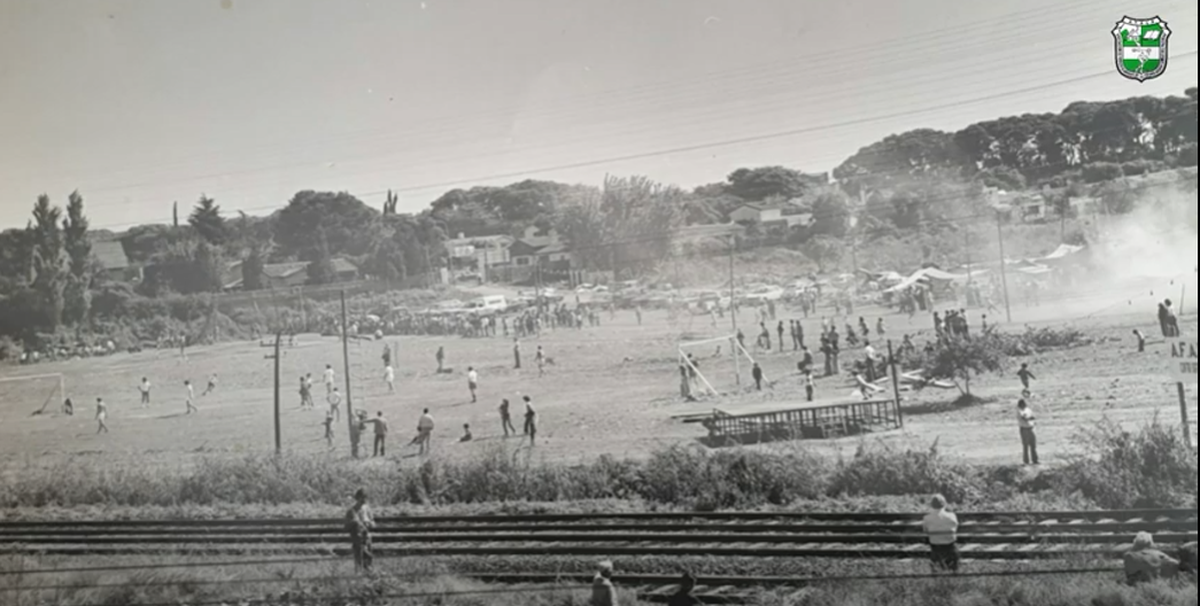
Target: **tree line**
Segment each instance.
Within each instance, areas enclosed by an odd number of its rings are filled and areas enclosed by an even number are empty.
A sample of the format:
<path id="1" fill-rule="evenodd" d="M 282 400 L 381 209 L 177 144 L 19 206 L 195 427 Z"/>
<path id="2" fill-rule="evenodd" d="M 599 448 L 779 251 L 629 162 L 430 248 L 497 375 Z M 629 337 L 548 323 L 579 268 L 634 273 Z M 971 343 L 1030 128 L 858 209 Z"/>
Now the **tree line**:
<path id="1" fill-rule="evenodd" d="M 838 259 L 848 232 L 867 242 L 920 230 L 927 235 L 954 228 L 955 219 L 985 211 L 985 188 L 1046 191 L 1057 211 L 1067 213 L 1066 195 L 1094 191 L 1116 212 L 1127 211 L 1132 197 L 1125 186 L 1108 185 L 1116 178 L 1197 164 L 1197 88 L 1191 87 L 1181 96 L 1139 97 L 1107 102 L 1075 102 L 1059 113 L 1010 116 L 973 124 L 954 133 L 922 128 L 890 136 L 857 151 L 826 176 L 780 166 L 735 169 L 722 181 L 685 190 L 640 177 L 610 177 L 599 187 L 536 180 L 447 191 L 419 213 L 398 213 L 399 197 L 391 191 L 378 209 L 345 192 L 300 191 L 269 217 L 228 216 L 214 199 L 201 195 L 181 223 L 176 203 L 172 225 L 139 225 L 119 234 L 90 230 L 80 192 L 70 193 L 63 210 L 44 195 L 36 199 L 28 226 L 0 233 L 0 334 L 85 324 L 96 314 L 92 300 L 110 285 L 92 253 L 92 242 L 119 237 L 132 264 L 152 268 L 135 288 L 146 297 L 221 291 L 236 261 L 244 290 L 262 289 L 262 268 L 271 263 L 304 261 L 310 284 L 331 282 L 335 257 L 350 259 L 367 277 L 400 281 L 447 266 L 446 239 L 504 234 L 519 237 L 527 228 L 556 229 L 587 269 L 635 272 L 649 269 L 672 253 L 676 232 L 685 225 L 728 223 L 732 211 L 748 203 L 778 205 L 812 218 L 797 226 L 747 227 L 745 245 L 781 245 L 799 249 L 822 267 Z"/>

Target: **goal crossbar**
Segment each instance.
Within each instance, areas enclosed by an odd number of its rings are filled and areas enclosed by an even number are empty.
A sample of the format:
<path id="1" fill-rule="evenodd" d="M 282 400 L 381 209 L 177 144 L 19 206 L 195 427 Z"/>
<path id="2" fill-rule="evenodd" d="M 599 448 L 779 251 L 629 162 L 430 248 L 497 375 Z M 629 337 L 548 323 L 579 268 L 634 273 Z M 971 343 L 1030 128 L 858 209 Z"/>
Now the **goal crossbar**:
<path id="1" fill-rule="evenodd" d="M 719 395 L 718 391 L 711 384 L 705 376 L 695 365 L 688 356 L 686 350 L 694 347 L 707 345 L 729 343 L 731 348 L 732 355 L 736 358 L 744 358 L 751 367 L 755 364 L 754 358 L 742 345 L 735 334 L 700 340 L 678 342 L 677 347 L 680 363 L 686 366 L 691 373 L 699 380 L 707 392 L 712 395 Z"/>
<path id="2" fill-rule="evenodd" d="M 45 373 L 34 375 L 22 375 L 7 377 L 0 377 L 0 383 L 10 383 L 22 381 L 27 381 L 47 379 L 57 379 L 58 393 L 60 398 L 65 401 L 67 397 L 65 387 L 65 376 L 61 373 Z M 53 392 L 42 404 L 39 412 L 44 412 L 53 397 Z"/>

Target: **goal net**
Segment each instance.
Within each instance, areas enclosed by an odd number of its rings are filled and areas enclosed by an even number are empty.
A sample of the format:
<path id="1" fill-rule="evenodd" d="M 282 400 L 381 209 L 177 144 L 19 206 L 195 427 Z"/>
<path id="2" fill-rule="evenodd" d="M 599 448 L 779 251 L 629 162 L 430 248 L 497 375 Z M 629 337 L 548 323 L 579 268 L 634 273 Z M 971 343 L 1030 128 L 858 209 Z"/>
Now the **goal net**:
<path id="1" fill-rule="evenodd" d="M 48 373 L 35 375 L 0 377 L 0 414 L 5 418 L 12 418 L 16 416 L 50 414 L 63 414 L 63 404 L 67 396 L 65 388 L 65 379 L 61 373 Z M 76 408 L 80 403 L 75 403 Z"/>
<path id="2" fill-rule="evenodd" d="M 699 340 L 678 342 L 679 364 L 686 370 L 690 377 L 689 394 L 696 399 L 706 396 L 717 396 L 738 391 L 744 387 L 752 384 L 751 370 L 755 361 L 748 351 L 739 343 L 735 336 L 726 336 Z"/>

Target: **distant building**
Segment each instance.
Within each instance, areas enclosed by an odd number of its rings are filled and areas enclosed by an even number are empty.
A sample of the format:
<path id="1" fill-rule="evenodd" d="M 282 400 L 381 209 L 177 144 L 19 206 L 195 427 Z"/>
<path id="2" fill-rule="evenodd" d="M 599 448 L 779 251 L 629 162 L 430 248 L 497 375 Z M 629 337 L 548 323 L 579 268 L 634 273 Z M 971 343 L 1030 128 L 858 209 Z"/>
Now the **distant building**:
<path id="1" fill-rule="evenodd" d="M 463 264 L 469 261 L 473 261 L 479 266 L 493 266 L 506 264 L 510 262 L 509 248 L 516 239 L 507 235 L 499 235 L 472 237 L 464 237 L 461 233 L 458 238 L 447 240 L 444 244 L 448 254 L 453 261 Z"/>
<path id="2" fill-rule="evenodd" d="M 508 249 L 511 265 L 519 267 L 526 267 L 540 264 L 542 267 L 565 270 L 570 269 L 572 262 L 572 253 L 569 247 L 561 241 L 558 235 L 553 229 L 543 232 L 535 226 L 531 226 L 525 230 L 524 236 L 511 244 Z"/>
<path id="3" fill-rule="evenodd" d="M 123 245 L 119 240 L 92 242 L 92 253 L 102 268 L 102 272 L 108 279 L 116 281 L 139 281 L 143 278 L 141 268 L 133 266 L 125 251 Z"/>
<path id="4" fill-rule="evenodd" d="M 730 219 L 735 223 L 768 223 L 783 220 L 783 208 L 779 205 L 770 205 L 754 203 L 742 205 L 730 212 Z"/>
<path id="5" fill-rule="evenodd" d="M 286 263 L 265 264 L 262 269 L 262 277 L 260 283 L 263 289 L 281 289 L 302 286 L 308 282 L 308 275 L 307 271 L 309 262 L 290 262 Z M 359 278 L 359 268 L 348 260 L 341 257 L 334 257 L 331 262 L 335 275 L 335 282 L 346 282 L 353 281 Z M 241 260 L 227 265 L 226 270 L 226 282 L 222 288 L 227 291 L 240 290 L 244 288 Z"/>

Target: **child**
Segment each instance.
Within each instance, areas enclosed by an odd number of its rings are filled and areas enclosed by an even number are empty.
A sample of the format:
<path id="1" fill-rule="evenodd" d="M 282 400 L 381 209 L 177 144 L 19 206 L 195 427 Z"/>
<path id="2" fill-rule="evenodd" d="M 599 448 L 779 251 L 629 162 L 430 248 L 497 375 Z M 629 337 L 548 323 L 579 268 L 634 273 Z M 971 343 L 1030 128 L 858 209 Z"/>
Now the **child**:
<path id="1" fill-rule="evenodd" d="M 1030 379 L 1037 379 L 1028 368 L 1027 363 L 1022 363 L 1017 375 L 1021 382 L 1024 390 L 1028 391 L 1030 388 Z"/>
<path id="2" fill-rule="evenodd" d="M 334 437 L 333 430 L 333 424 L 334 418 L 332 412 L 327 412 L 323 423 L 325 431 L 325 438 L 329 448 L 333 448 L 333 441 Z"/>
<path id="3" fill-rule="evenodd" d="M 813 400 L 815 387 L 814 378 L 811 369 L 805 371 L 805 384 L 806 402 L 812 402 Z"/>
<path id="4" fill-rule="evenodd" d="M 469 425 L 470 424 L 464 423 L 463 427 L 464 433 L 462 437 L 460 438 L 460 442 L 468 442 L 472 440 L 472 436 Z"/>
<path id="5" fill-rule="evenodd" d="M 205 391 L 202 394 L 202 396 L 206 396 L 211 393 L 216 389 L 217 383 L 217 376 L 215 373 L 209 377 Z"/>

